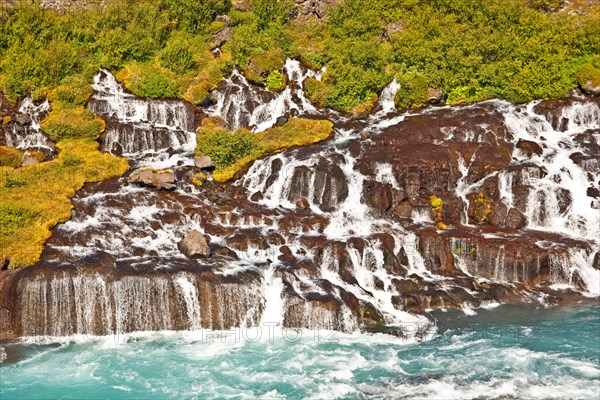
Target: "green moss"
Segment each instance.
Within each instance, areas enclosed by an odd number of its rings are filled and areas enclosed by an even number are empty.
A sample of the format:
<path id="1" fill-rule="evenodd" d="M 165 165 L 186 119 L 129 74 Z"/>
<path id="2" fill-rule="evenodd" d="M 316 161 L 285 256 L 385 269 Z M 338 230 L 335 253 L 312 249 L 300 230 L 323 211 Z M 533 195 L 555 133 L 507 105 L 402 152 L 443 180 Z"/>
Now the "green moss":
<path id="1" fill-rule="evenodd" d="M 15 168 L 20 166 L 22 161 L 23 152 L 15 148 L 11 147 L 4 146 L 0 146 L 0 167 L 11 167 Z"/>
<path id="2" fill-rule="evenodd" d="M 224 51 L 220 57 L 215 57 L 207 48 L 200 56 L 201 62 L 200 67 L 200 71 L 195 74 L 188 82 L 184 82 L 181 86 L 184 91 L 183 98 L 188 101 L 197 105 L 209 95 L 210 91 L 216 89 L 221 80 L 233 70 L 233 63 L 231 57 L 231 53 Z"/>
<path id="3" fill-rule="evenodd" d="M 295 118 L 287 122 L 284 126 L 271 128 L 255 134 L 244 130 L 239 130 L 235 132 L 227 132 L 216 120 L 208 120 L 198 132 L 198 143 L 197 154 L 202 155 L 206 154 L 211 156 L 217 167 L 213 174 L 214 180 L 224 182 L 233 178 L 237 173 L 251 162 L 259 158 L 282 151 L 291 147 L 313 144 L 324 140 L 330 137 L 333 131 L 333 124 L 327 120 L 319 120 Z M 238 146 L 239 142 L 245 146 Z"/>
<path id="4" fill-rule="evenodd" d="M 583 65 L 580 69 L 577 77 L 579 86 L 584 86 L 588 84 L 588 81 L 594 87 L 600 86 L 600 69 L 598 66 L 594 66 L 591 62 Z M 600 64 L 600 61 L 597 63 Z"/>
<path id="5" fill-rule="evenodd" d="M 287 81 L 287 76 L 283 74 L 278 70 L 276 70 L 271 72 L 268 76 L 266 81 L 268 89 L 274 91 L 281 91 L 285 89 Z"/>
<path id="6" fill-rule="evenodd" d="M 58 106 L 53 108 L 45 120 L 41 123 L 41 129 L 51 138 L 56 141 L 72 138 L 82 138 L 97 139 L 100 133 L 104 132 L 105 126 L 104 120 L 94 115 L 91 110 L 80 107 L 64 109 Z"/>
<path id="7" fill-rule="evenodd" d="M 273 71 L 282 69 L 284 65 L 286 56 L 282 50 L 278 49 L 273 49 L 261 54 L 252 57 L 249 65 L 245 71 L 246 78 L 250 81 L 257 84 L 265 84 L 268 76 Z"/>
<path id="8" fill-rule="evenodd" d="M 4 167 L 0 167 L 0 247 L 6 255 L 10 256 L 12 265 L 19 266 L 28 266 L 38 261 L 45 242 L 51 235 L 51 229 L 57 224 L 70 219 L 72 206 L 70 200 L 85 182 L 94 182 L 121 175 L 129 168 L 126 160 L 99 151 L 97 142 L 81 139 L 59 142 L 57 146 L 62 151 L 57 159 L 16 169 Z M 10 183 L 16 181 L 20 182 L 19 186 Z"/>
<path id="9" fill-rule="evenodd" d="M 124 82 L 126 87 L 138 96 L 150 98 L 177 98 L 180 94 L 180 88 L 177 84 L 173 73 L 166 69 L 147 62 L 146 64 L 134 64 L 128 65 L 121 71 L 116 76 Z"/>

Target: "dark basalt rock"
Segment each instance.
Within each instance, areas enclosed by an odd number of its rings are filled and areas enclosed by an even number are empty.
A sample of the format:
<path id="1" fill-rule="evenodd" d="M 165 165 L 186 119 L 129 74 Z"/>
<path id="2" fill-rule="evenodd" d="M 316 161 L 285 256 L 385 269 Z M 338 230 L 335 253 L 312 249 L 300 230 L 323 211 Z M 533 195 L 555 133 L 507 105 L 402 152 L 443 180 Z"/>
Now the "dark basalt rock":
<path id="1" fill-rule="evenodd" d="M 536 301 L 563 302 L 582 298 L 575 292 L 552 290 L 551 285 L 562 284 L 583 288 L 583 278 L 570 263 L 569 252 L 580 252 L 596 269 L 600 269 L 600 256 L 596 244 L 546 232 L 526 230 L 529 197 L 537 192 L 540 221 L 544 220 L 556 203 L 535 183 L 542 178 L 553 178 L 533 154 L 543 154 L 544 148 L 535 142 L 515 141 L 505 127 L 504 116 L 491 104 L 478 104 L 463 108 L 435 109 L 417 116 L 407 116 L 403 123 L 373 132 L 371 137 L 294 149 L 275 156 L 261 166 L 261 185 L 249 192 L 243 183 L 223 184 L 208 181 L 193 191 L 122 190 L 118 179 L 87 185 L 73 200 L 73 221 L 83 226 L 57 225 L 39 264 L 21 272 L 0 271 L 0 339 L 27 334 L 68 333 L 77 317 L 76 303 L 84 296 L 91 296 L 92 319 L 81 330 L 105 335 L 117 331 L 116 306 L 128 319 L 119 321 L 121 331 L 160 329 L 224 329 L 241 324 L 259 324 L 265 305 L 265 288 L 271 275 L 283 283 L 281 296 L 284 327 L 353 331 L 388 332 L 376 295 L 382 291 L 390 292 L 394 308 L 420 314 L 432 308 L 478 307 L 489 301 L 511 302 Z M 352 153 L 354 170 L 364 174 L 360 207 L 367 207 L 365 218 L 373 218 L 369 231 L 362 231 L 351 210 L 339 208 L 349 195 L 348 166 L 342 151 Z M 183 238 L 190 226 L 198 226 L 198 236 L 210 235 L 209 256 L 192 260 L 179 256 L 177 244 L 162 240 L 161 233 Z M 593 176 L 598 167 L 595 132 L 589 132 L 561 145 L 574 147 L 570 158 Z M 269 208 L 259 202 L 277 180 L 283 179 L 282 206 Z M 570 212 L 576 192 L 572 187 L 553 191 L 559 212 Z M 474 224 L 475 201 L 482 192 L 492 208 L 483 223 Z M 438 229 L 432 218 L 431 194 L 443 200 L 442 219 L 448 229 Z M 549 120 L 561 127 L 567 122 L 551 120 L 575 99 L 548 108 Z M 64 248 L 88 248 L 92 242 L 95 249 L 87 258 L 65 252 Z M 64 313 L 55 312 L 51 288 L 60 288 Z M 174 171 L 180 185 L 186 185 L 191 167 L 181 166 Z M 512 200 L 501 199 L 500 183 L 511 181 Z M 344 127 L 359 133 L 366 130 L 365 121 L 352 120 Z M 192 315 L 187 303 L 190 297 L 197 296 L 201 314 Z M 591 183 L 588 201 L 597 202 L 596 182 Z M 416 276 L 414 267 L 424 267 L 431 275 Z M 465 211 L 471 218 L 472 226 L 462 226 Z M 530 154 L 532 160 L 522 161 L 523 153 Z M 100 222 L 88 221 L 85 216 L 95 216 Z M 88 293 L 77 292 L 83 283 Z M 457 194 L 457 186 L 469 189 Z"/>
<path id="2" fill-rule="evenodd" d="M 516 147 L 522 151 L 530 157 L 534 154 L 539 155 L 540 155 L 544 152 L 543 151 L 542 147 L 538 144 L 534 142 L 526 140 L 520 139 L 519 139 L 516 145 Z"/>
<path id="3" fill-rule="evenodd" d="M 391 187 L 387 184 L 384 184 L 376 181 L 368 180 L 363 183 L 363 201 L 367 203 L 373 209 L 380 213 L 386 213 L 392 206 L 393 196 Z"/>

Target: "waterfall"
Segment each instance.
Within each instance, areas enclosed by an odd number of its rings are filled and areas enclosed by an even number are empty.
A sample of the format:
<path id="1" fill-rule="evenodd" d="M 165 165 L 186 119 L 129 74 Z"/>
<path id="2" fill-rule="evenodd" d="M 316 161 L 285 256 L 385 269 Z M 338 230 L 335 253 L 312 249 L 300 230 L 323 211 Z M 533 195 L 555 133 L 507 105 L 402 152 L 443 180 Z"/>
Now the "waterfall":
<path id="1" fill-rule="evenodd" d="M 95 75 L 93 83 L 94 92 L 87 105 L 93 112 L 106 120 L 107 125 L 102 142 L 102 149 L 113 152 L 118 146 L 125 156 L 135 159 L 146 158 L 145 163 L 160 163 L 164 167 L 182 160 L 192 163 L 190 157 L 172 157 L 172 153 L 183 153 L 189 156 L 193 152 L 196 142 L 195 132 L 197 125 L 195 108 L 190 104 L 180 100 L 155 100 L 141 98 L 126 92 L 122 86 L 109 71 L 103 69 Z"/>
<path id="2" fill-rule="evenodd" d="M 250 128 L 254 131 L 262 131 L 275 125 L 278 118 L 287 115 L 318 115 L 319 113 L 306 97 L 302 88 L 304 80 L 308 77 L 317 77 L 319 73 L 309 70 L 304 71 L 299 61 L 288 59 L 285 64 L 288 82 L 286 87 L 280 94 L 252 85 L 236 69 L 232 74 L 218 89 L 212 92 L 217 103 L 209 111 L 211 115 L 218 116 L 224 119 L 228 124 L 229 129 Z"/>
<path id="3" fill-rule="evenodd" d="M 45 134 L 40 130 L 40 123 L 46 116 L 50 110 L 50 103 L 46 100 L 36 105 L 30 97 L 25 97 L 19 105 L 17 114 L 25 116 L 25 120 L 20 123 L 13 122 L 5 132 L 5 141 L 7 146 L 15 147 L 21 149 L 26 149 L 30 148 L 51 150 L 55 147 Z"/>
<path id="4" fill-rule="evenodd" d="M 400 83 L 396 79 L 392 79 L 394 80 L 384 88 L 379 98 L 380 113 L 387 114 L 396 110 L 395 101 L 395 97 L 396 93 L 400 88 Z"/>
<path id="5" fill-rule="evenodd" d="M 213 94 L 217 102 L 208 112 L 225 118 L 230 128 L 245 127 L 260 131 L 274 125 L 281 116 L 326 114 L 335 118 L 334 138 L 324 143 L 285 151 L 256 161 L 239 181 L 229 185 L 208 184 L 200 189 L 164 191 L 122 185 L 116 180 L 84 188 L 73 200 L 72 219 L 54 229 L 40 265 L 18 276 L 16 289 L 19 314 L 10 314 L 15 331 L 27 335 L 67 336 L 73 334 L 111 335 L 143 330 L 178 330 L 225 329 L 279 324 L 279 328 L 311 328 L 352 332 L 393 327 L 405 337 L 419 338 L 434 325 L 423 313 L 430 308 L 473 310 L 488 303 L 548 297 L 551 290 L 574 289 L 588 296 L 599 296 L 597 260 L 600 232 L 599 198 L 594 194 L 600 179 L 598 156 L 600 109 L 594 101 L 576 100 L 544 110 L 544 101 L 517 106 L 499 100 L 462 107 L 440 107 L 411 115 L 396 113 L 392 103 L 399 84 L 393 80 L 381 93 L 378 112 L 368 117 L 354 118 L 312 107 L 301 87 L 307 77 L 319 78 L 318 73 L 303 69 L 297 61 L 287 60 L 285 67 L 289 84 L 280 94 L 257 88 L 235 70 Z M 142 99 L 126 92 L 105 69 L 94 78 L 94 93 L 87 106 L 108 122 L 102 145 L 105 150 L 119 150 L 139 165 L 173 165 L 180 161 L 191 164 L 197 111 L 185 102 Z M 179 251 L 178 244 L 193 229 L 208 239 L 211 257 L 190 260 Z M 443 197 L 445 231 L 432 220 L 430 195 Z M 474 212 L 482 202 L 490 205 L 482 221 Z"/>
<path id="6" fill-rule="evenodd" d="M 198 292 L 194 284 L 192 283 L 187 275 L 182 273 L 174 278 L 174 282 L 180 290 L 185 302 L 189 324 L 191 330 L 197 330 L 201 328 L 201 311 Z"/>
<path id="7" fill-rule="evenodd" d="M 38 277 L 20 283 L 21 312 L 19 325 L 23 336 L 47 338 L 80 335 L 118 335 L 136 331 L 222 329 L 256 325 L 262 308 L 262 299 L 256 296 L 257 285 L 236 285 L 207 282 L 190 273 L 180 273 L 170 278 L 165 275 L 151 276 L 126 276 L 115 279 L 94 273 L 71 274 L 63 272 L 49 277 Z"/>
<path id="8" fill-rule="evenodd" d="M 595 103 L 576 103 L 564 108 L 558 117 L 559 121 L 568 121 L 566 125 L 555 129 L 545 116 L 535 113 L 535 102 L 525 107 L 507 106 L 504 113 L 507 125 L 516 140 L 526 140 L 541 144 L 542 153 L 529 156 L 517 150 L 513 156 L 517 159 L 516 165 L 525 164 L 529 166 L 521 171 L 530 190 L 523 213 L 527 216 L 529 229 L 542 230 L 598 242 L 600 235 L 600 200 L 590 198 L 587 193 L 588 188 L 597 187 L 600 180 L 600 169 L 597 164 L 599 154 L 586 150 L 585 140 L 593 140 L 597 142 L 600 135 L 594 132 L 600 129 L 600 107 Z M 510 206 L 512 196 L 508 193 L 512 190 L 504 181 L 502 189 L 505 194 L 505 203 Z M 531 168 L 532 163 L 539 168 Z M 544 175 L 540 176 L 540 171 L 544 171 Z"/>

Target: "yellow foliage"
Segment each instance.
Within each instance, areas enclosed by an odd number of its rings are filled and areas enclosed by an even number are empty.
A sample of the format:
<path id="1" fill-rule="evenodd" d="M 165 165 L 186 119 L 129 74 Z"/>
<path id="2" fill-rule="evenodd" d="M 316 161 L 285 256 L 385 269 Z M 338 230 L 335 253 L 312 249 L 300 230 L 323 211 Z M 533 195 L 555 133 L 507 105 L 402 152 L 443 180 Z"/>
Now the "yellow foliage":
<path id="1" fill-rule="evenodd" d="M 205 173 L 201 172 L 199 172 L 194 175 L 191 181 L 192 183 L 198 187 L 201 187 L 206 180 L 207 179 L 207 175 Z"/>
<path id="2" fill-rule="evenodd" d="M 244 157 L 239 160 L 232 165 L 221 169 L 217 169 L 213 174 L 213 178 L 219 182 L 225 182 L 233 178 L 237 172 L 256 159 L 280 152 L 288 148 L 296 146 L 304 146 L 320 142 L 330 137 L 333 131 L 333 125 L 331 121 L 300 118 L 293 118 L 284 125 L 280 127 L 273 127 L 262 132 L 256 133 L 260 146 L 259 151 L 254 154 Z"/>
<path id="3" fill-rule="evenodd" d="M 435 221 L 440 222 L 442 221 L 443 215 L 443 200 L 435 195 L 431 195 L 430 198 L 430 203 L 432 211 L 432 215 Z"/>
<path id="4" fill-rule="evenodd" d="M 210 91 L 214 90 L 222 80 L 224 75 L 229 72 L 233 64 L 230 52 L 224 51 L 220 57 L 215 57 L 210 51 L 206 51 L 202 58 L 204 62 L 199 71 L 192 79 L 187 80 L 183 79 L 179 81 L 182 91 L 184 99 L 194 104 L 198 104 L 209 95 Z"/>
<path id="5" fill-rule="evenodd" d="M 4 146 L 0 146 L 0 167 L 4 166 L 7 167 L 11 167 L 15 168 L 21 165 L 22 158 L 24 153 L 20 150 L 12 147 Z"/>
<path id="6" fill-rule="evenodd" d="M 0 213 L 0 246 L 5 256 L 11 257 L 11 265 L 22 267 L 32 265 L 39 260 L 45 242 L 51 235 L 51 230 L 56 224 L 64 222 L 70 218 L 72 206 L 70 200 L 85 182 L 95 182 L 122 175 L 129 167 L 126 159 L 99 152 L 97 142 L 85 139 L 77 139 L 60 142 L 56 146 L 62 151 L 57 159 L 16 169 L 8 167 L 0 167 L 0 210 L 19 210 L 32 217 L 28 219 L 26 224 L 19 225 L 4 229 L 9 222 Z"/>
<path id="7" fill-rule="evenodd" d="M 484 193 L 479 193 L 478 197 L 475 199 L 474 204 L 475 205 L 474 210 L 474 216 L 476 221 L 481 223 L 487 220 L 492 211 L 492 205 L 491 200 L 487 199 Z"/>

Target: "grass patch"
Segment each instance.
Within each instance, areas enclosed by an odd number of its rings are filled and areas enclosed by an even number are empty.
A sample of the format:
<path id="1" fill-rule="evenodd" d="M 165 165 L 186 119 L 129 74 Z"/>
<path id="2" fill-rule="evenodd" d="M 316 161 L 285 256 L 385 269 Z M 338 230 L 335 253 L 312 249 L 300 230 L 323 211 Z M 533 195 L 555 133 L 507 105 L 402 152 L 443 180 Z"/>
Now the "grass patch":
<path id="1" fill-rule="evenodd" d="M 22 162 L 23 152 L 15 148 L 11 147 L 4 146 L 0 146 L 0 167 L 11 167 L 15 168 L 19 166 Z"/>
<path id="2" fill-rule="evenodd" d="M 103 132 L 105 128 L 105 122 L 100 118 L 94 115 L 92 111 L 83 107 L 69 108 L 62 108 L 54 102 L 54 107 L 46 119 L 42 122 L 41 127 L 42 131 L 55 141 L 78 138 L 86 138 L 94 140 L 98 138 L 99 134 Z"/>
<path id="3" fill-rule="evenodd" d="M 238 130 L 234 132 L 228 132 L 222 126 L 209 119 L 198 131 L 198 146 L 196 150 L 196 155 L 209 155 L 215 163 L 216 169 L 213 174 L 213 178 L 220 183 L 233 179 L 237 172 L 253 161 L 271 154 L 277 153 L 291 147 L 313 144 L 324 140 L 330 137 L 333 131 L 333 124 L 327 120 L 318 120 L 299 118 L 294 118 L 287 122 L 284 126 L 271 128 L 255 134 L 245 130 Z"/>
<path id="4" fill-rule="evenodd" d="M 126 160 L 99 151 L 97 142 L 86 139 L 77 139 L 59 142 L 57 146 L 61 151 L 59 157 L 54 160 L 16 169 L 9 167 L 0 167 L 0 248 L 4 256 L 11 256 L 11 265 L 19 267 L 29 266 L 39 261 L 45 241 L 51 236 L 51 230 L 56 224 L 65 222 L 70 218 L 72 205 L 70 200 L 85 182 L 95 182 L 122 175 L 129 168 Z"/>
<path id="5" fill-rule="evenodd" d="M 126 88 L 138 96 L 156 99 L 157 98 L 177 98 L 180 94 L 180 89 L 175 80 L 175 74 L 168 69 L 152 63 L 136 63 L 129 64 L 117 74 L 117 78 L 123 81 Z"/>

